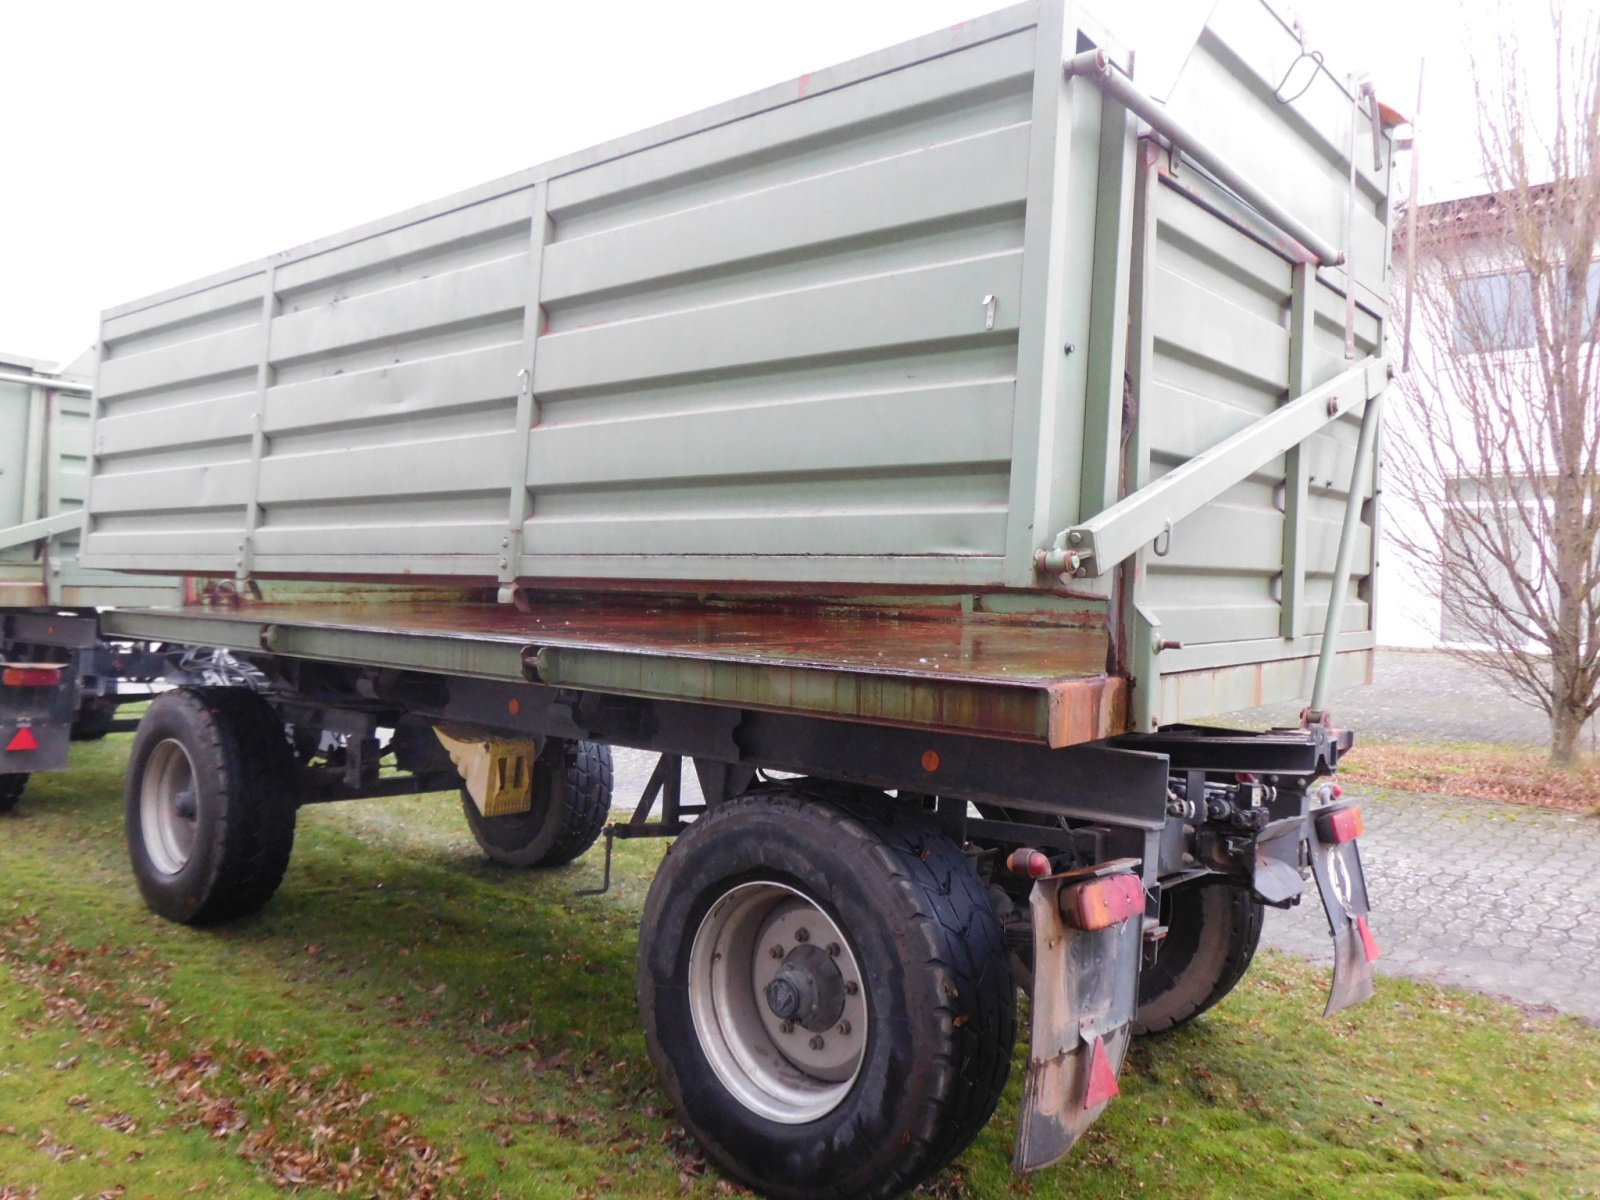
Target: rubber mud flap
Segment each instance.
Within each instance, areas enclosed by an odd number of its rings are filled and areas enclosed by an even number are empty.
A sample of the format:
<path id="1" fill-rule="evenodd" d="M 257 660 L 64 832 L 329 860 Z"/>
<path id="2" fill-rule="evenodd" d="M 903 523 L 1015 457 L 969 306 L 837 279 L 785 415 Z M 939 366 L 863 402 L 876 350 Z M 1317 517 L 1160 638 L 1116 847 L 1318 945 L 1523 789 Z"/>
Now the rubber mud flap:
<path id="1" fill-rule="evenodd" d="M 1031 897 L 1035 966 L 1029 1065 L 1019 1117 L 1013 1169 L 1027 1173 L 1061 1160 L 1117 1093 L 1116 1078 L 1131 1038 L 1131 1024 L 1137 1008 L 1143 914 L 1139 913 L 1108 927 L 1092 930 L 1076 929 L 1063 918 L 1060 893 L 1087 878 L 1127 873 L 1138 865 L 1132 860 L 1122 860 L 1037 881 Z"/>
<path id="2" fill-rule="evenodd" d="M 1374 990 L 1374 964 L 1378 948 L 1367 924 L 1370 907 L 1357 841 L 1352 840 L 1337 844 L 1323 842 L 1316 833 L 1316 824 L 1312 819 L 1309 842 L 1313 873 L 1316 878 L 1334 943 L 1334 966 L 1332 983 L 1324 1017 L 1372 997 Z"/>

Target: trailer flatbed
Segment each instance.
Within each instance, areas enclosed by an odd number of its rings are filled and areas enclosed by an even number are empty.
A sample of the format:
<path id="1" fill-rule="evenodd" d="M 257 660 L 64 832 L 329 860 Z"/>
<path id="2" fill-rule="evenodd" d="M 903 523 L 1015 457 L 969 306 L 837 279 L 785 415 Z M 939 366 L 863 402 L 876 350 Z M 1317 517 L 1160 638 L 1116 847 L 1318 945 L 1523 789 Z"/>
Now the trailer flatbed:
<path id="1" fill-rule="evenodd" d="M 1102 621 L 1075 625 L 1012 619 L 985 620 L 935 615 L 892 618 L 833 606 L 676 603 L 612 595 L 585 600 L 546 597 L 515 607 L 487 602 L 247 603 L 238 608 L 122 610 L 105 615 L 107 630 L 128 639 L 215 646 L 237 651 L 546 685 L 613 694 L 784 711 L 1038 743 L 1057 748 L 1125 733 L 1127 679 L 1106 673 L 1110 634 Z"/>

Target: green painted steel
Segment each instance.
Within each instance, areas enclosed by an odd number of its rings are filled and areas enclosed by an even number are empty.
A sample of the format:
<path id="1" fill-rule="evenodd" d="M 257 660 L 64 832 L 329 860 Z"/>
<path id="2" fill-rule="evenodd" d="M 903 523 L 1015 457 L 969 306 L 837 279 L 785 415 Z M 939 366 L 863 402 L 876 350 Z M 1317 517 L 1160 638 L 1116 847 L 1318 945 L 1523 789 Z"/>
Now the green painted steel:
<path id="1" fill-rule="evenodd" d="M 27 607 L 54 604 L 76 607 L 177 603 L 182 597 L 176 580 L 92 570 L 81 566 L 77 555 L 86 482 L 92 405 L 87 378 L 76 368 L 58 373 L 50 363 L 0 355 L 0 607 Z"/>
<path id="2" fill-rule="evenodd" d="M 1271 202 L 1256 212 L 1175 147 L 1158 145 L 1101 81 L 1068 72 L 1066 62 L 1098 46 L 1118 70 L 1130 62 L 1062 0 L 1037 0 L 107 312 L 103 319 L 84 565 L 94 569 L 344 581 L 453 580 L 465 585 L 709 590 L 732 594 L 1058 593 L 1117 616 L 1113 656 L 1133 681 L 1138 727 L 1195 715 L 1184 697 L 1299 688 L 1299 664 L 1316 654 L 1328 609 L 1342 610 L 1337 650 L 1358 660 L 1372 641 L 1373 507 L 1359 508 L 1343 605 L 1329 603 L 1359 413 L 1297 426 L 1284 444 L 1193 491 L 1153 542 L 1146 523 L 1116 523 L 1118 571 L 1075 575 L 1047 552 L 1106 512 L 1156 511 L 1133 494 L 1230 439 L 1292 425 L 1293 401 L 1385 349 L 1390 139 L 1374 169 L 1366 102 L 1326 69 L 1289 105 L 1272 90 L 1302 48 L 1290 25 L 1260 0 L 1221 0 L 1165 101 L 1203 160 L 1227 164 Z M 1303 248 L 1263 213 L 1345 253 L 1344 265 L 1305 266 Z"/>

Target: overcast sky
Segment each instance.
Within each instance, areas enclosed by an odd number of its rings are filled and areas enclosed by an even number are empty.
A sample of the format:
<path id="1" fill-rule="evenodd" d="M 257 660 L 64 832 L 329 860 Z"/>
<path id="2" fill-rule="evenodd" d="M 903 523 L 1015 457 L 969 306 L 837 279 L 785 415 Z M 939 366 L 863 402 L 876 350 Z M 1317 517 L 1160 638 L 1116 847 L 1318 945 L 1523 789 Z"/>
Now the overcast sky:
<path id="1" fill-rule="evenodd" d="M 0 351 L 65 362 L 94 342 L 98 311 L 1002 6 L 1000 0 L 681 0 L 675 3 L 454 0 L 430 4 L 333 0 L 226 3 L 131 2 L 104 4 L 8 0 L 0 15 Z M 1425 161 L 1438 180 L 1469 174 L 1470 105 L 1462 37 L 1493 45 L 1493 0 L 1466 0 L 1466 20 L 1451 19 L 1440 0 L 1302 0 L 1294 6 L 1335 71 L 1368 71 L 1386 102 L 1409 114 L 1415 107 L 1418 57 L 1428 56 Z M 1091 4 L 1156 71 L 1192 40 L 1208 0 L 1102 0 Z"/>

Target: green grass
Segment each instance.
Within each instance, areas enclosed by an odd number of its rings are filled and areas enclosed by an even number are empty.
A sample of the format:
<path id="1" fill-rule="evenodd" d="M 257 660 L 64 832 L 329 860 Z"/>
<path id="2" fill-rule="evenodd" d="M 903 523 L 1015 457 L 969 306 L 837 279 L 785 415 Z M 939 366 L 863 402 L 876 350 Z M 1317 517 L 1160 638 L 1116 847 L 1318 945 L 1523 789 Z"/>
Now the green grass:
<path id="1" fill-rule="evenodd" d="M 621 843 L 614 892 L 597 900 L 572 894 L 599 881 L 599 854 L 557 873 L 508 873 L 482 863 L 451 798 L 371 802 L 306 809 L 292 869 L 278 898 L 259 916 L 222 930 L 194 931 L 164 923 L 143 910 L 125 864 L 120 833 L 120 776 L 126 737 L 76 748 L 72 773 L 36 778 L 16 817 L 0 821 L 0 1197 L 179 1196 L 191 1190 L 231 1196 L 302 1195 L 517 1197 L 718 1195 L 732 1190 L 704 1165 L 668 1115 L 637 1029 L 633 1000 L 634 925 L 660 846 Z M 1571 1020 L 1544 1020 L 1469 994 L 1384 979 L 1375 1002 L 1323 1023 L 1321 970 L 1265 955 L 1233 998 L 1187 1032 L 1136 1046 L 1122 1080 L 1124 1093 L 1064 1164 L 1019 1182 L 1008 1171 L 1020 1072 L 980 1142 L 928 1190 L 950 1197 L 1600 1196 L 1600 1032 Z"/>

